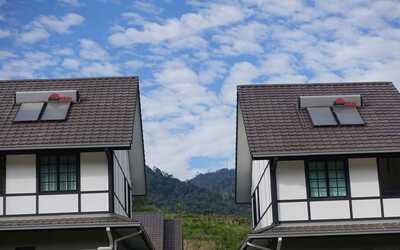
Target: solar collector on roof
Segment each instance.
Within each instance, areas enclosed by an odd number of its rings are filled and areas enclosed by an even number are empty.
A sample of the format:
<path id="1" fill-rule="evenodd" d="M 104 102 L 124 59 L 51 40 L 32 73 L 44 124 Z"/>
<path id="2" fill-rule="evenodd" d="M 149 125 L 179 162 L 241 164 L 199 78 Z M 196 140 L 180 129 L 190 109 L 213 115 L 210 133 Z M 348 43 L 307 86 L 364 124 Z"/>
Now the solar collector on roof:
<path id="1" fill-rule="evenodd" d="M 15 117 L 14 121 L 18 122 L 27 121 L 36 121 L 38 120 L 43 108 L 44 104 L 43 102 L 39 102 L 35 103 L 22 103 L 19 108 Z"/>
<path id="2" fill-rule="evenodd" d="M 65 120 L 69 110 L 71 106 L 71 102 L 50 102 L 48 103 L 47 103 L 46 107 L 41 117 L 41 120 L 45 121 L 60 120 Z"/>
<path id="3" fill-rule="evenodd" d="M 362 125 L 365 123 L 364 122 L 358 111 L 355 107 L 338 107 L 334 106 L 332 109 L 335 114 L 341 125 Z"/>
<path id="4" fill-rule="evenodd" d="M 308 107 L 307 109 L 314 126 L 324 126 L 337 125 L 337 123 L 334 116 L 333 115 L 331 109 L 328 107 Z"/>

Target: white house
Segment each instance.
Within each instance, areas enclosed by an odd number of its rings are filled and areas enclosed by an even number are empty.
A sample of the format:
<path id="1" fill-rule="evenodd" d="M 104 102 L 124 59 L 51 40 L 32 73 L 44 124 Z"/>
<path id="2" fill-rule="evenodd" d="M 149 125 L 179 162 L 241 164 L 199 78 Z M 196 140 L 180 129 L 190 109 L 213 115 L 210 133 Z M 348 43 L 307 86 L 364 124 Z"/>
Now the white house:
<path id="1" fill-rule="evenodd" d="M 132 209 L 134 201 L 133 196 L 146 194 L 144 149 L 143 144 L 139 84 L 137 77 L 113 77 L 107 78 L 63 79 L 55 80 L 15 80 L 0 81 L 0 250 L 95 249 L 156 249 L 139 219 L 133 219 Z"/>
<path id="2" fill-rule="evenodd" d="M 378 250 L 399 249 L 400 242 L 400 94 L 392 83 L 384 82 L 359 83 L 289 84 L 248 85 L 238 86 L 237 110 L 236 159 L 236 199 L 238 203 L 252 203 L 253 230 L 242 242 L 241 249 L 370 249 Z"/>

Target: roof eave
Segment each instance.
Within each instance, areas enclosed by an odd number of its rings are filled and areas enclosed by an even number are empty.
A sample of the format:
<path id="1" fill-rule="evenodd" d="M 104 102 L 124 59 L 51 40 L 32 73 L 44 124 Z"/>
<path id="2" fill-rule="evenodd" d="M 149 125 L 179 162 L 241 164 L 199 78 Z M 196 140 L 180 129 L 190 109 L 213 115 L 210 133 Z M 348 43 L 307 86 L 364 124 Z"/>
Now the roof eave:
<path id="1" fill-rule="evenodd" d="M 128 144 L 57 144 L 53 145 L 40 145 L 21 147 L 20 146 L 14 147 L 7 147 L 1 148 L 0 146 L 0 152 L 24 151 L 48 150 L 67 149 L 102 149 L 106 148 L 113 149 L 130 149 L 132 145 Z"/>
<path id="2" fill-rule="evenodd" d="M 370 154 L 377 154 L 392 153 L 396 153 L 400 152 L 400 147 L 399 149 L 383 150 L 364 150 L 356 151 L 358 150 L 352 151 L 342 151 L 320 152 L 297 152 L 285 153 L 279 152 L 273 153 L 275 152 L 259 153 L 252 153 L 252 156 L 254 160 L 261 159 L 266 159 L 278 157 L 301 157 L 314 156 L 335 155 L 350 155 L 361 154 L 365 155 Z"/>

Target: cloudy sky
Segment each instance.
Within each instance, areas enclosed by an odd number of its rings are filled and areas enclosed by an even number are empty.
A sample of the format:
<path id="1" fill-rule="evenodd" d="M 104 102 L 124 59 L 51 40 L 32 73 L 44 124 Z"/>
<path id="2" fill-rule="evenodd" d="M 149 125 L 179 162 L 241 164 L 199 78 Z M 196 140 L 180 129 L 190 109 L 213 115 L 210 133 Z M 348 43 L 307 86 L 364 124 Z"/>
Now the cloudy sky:
<path id="1" fill-rule="evenodd" d="M 234 168 L 235 122 L 235 88 L 236 84 L 261 83 L 282 83 L 380 80 L 398 82 L 400 75 L 400 3 L 395 1 L 309 1 L 279 0 L 273 1 L 253 0 L 207 1 L 138 0 L 134 1 L 112 0 L 85 1 L 77 0 L 46 1 L 42 0 L 0 0 L 0 79 L 85 77 L 98 76 L 134 75 L 140 76 L 147 164 L 156 166 L 182 179 L 187 179 L 199 172 L 211 171 L 224 167 Z"/>

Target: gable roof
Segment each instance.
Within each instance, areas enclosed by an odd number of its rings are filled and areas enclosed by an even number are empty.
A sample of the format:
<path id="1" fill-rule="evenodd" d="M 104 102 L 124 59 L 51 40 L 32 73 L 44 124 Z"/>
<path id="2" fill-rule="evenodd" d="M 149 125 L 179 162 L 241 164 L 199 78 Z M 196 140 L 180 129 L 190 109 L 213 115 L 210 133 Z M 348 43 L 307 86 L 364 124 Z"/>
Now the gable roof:
<path id="1" fill-rule="evenodd" d="M 132 143 L 135 111 L 139 105 L 139 81 L 137 77 L 106 77 L 102 78 L 87 78 L 40 80 L 0 80 L 0 150 L 17 150 L 32 149 L 65 148 L 108 147 L 130 147 Z M 69 90 L 77 90 L 81 101 L 73 104 L 65 121 L 55 121 L 13 122 L 18 108 L 14 99 L 17 91 L 49 91 Z"/>
<path id="2" fill-rule="evenodd" d="M 250 152 L 253 157 L 291 156 L 323 154 L 371 153 L 400 151 L 400 94 L 391 82 L 360 82 L 358 83 L 334 83 L 312 84 L 280 84 L 246 85 L 238 86 L 237 90 L 238 98 L 238 106 L 242 114 Z M 361 95 L 363 105 L 358 110 L 366 124 L 362 126 L 344 126 L 314 127 L 306 109 L 299 109 L 299 96 L 323 96 L 327 95 Z"/>

